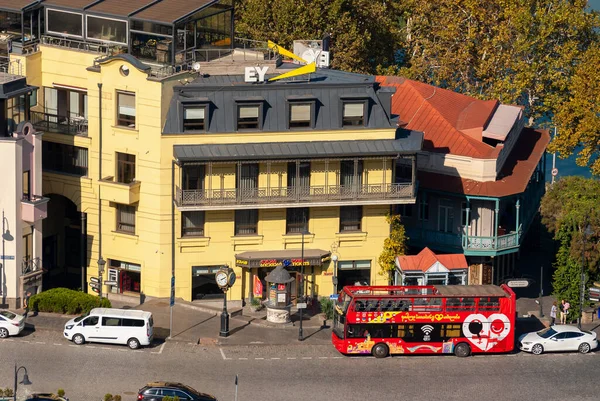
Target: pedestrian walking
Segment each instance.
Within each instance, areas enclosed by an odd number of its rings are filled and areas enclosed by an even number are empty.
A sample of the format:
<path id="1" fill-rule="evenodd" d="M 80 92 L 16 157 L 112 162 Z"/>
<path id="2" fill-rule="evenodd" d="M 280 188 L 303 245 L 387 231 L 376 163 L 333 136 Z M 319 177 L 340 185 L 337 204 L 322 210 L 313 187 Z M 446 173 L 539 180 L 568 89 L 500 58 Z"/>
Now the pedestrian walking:
<path id="1" fill-rule="evenodd" d="M 563 299 L 561 302 L 560 309 L 560 314 L 561 324 L 566 324 L 567 320 L 567 316 L 569 312 L 570 304 L 571 303 L 567 302 Z"/>
<path id="2" fill-rule="evenodd" d="M 23 305 L 25 309 L 24 317 L 27 318 L 27 317 L 29 310 L 29 302 L 31 295 L 32 295 L 30 291 L 27 291 L 25 297 L 23 301 Z"/>
<path id="3" fill-rule="evenodd" d="M 555 322 L 557 315 L 557 303 L 555 300 L 552 305 L 550 313 L 551 321 L 551 325 L 552 327 L 555 323 Z"/>

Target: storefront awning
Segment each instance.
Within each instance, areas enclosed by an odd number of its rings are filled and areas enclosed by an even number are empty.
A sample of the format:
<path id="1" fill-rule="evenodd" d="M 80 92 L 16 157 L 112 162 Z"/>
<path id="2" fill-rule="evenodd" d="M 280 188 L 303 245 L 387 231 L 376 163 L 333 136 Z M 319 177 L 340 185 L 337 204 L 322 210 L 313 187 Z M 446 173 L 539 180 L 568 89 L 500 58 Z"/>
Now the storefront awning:
<path id="1" fill-rule="evenodd" d="M 301 250 L 277 250 L 275 251 L 250 251 L 241 253 L 236 255 L 236 266 L 247 268 L 267 268 L 274 267 L 286 260 L 290 260 L 290 267 L 302 266 L 302 254 Z M 304 249 L 304 266 L 309 266 L 318 267 L 330 260 L 331 252 L 319 249 Z"/>

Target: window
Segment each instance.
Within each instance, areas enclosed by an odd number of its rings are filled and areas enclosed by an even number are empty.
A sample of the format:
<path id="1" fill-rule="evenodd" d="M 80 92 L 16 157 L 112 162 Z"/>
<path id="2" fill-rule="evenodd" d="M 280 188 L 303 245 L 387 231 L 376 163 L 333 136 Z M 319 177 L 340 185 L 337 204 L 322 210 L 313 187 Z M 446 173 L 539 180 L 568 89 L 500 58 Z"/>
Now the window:
<path id="1" fill-rule="evenodd" d="M 87 39 L 94 39 L 105 42 L 113 42 L 127 44 L 127 22 L 120 20 L 110 19 L 87 15 Z"/>
<path id="2" fill-rule="evenodd" d="M 182 212 L 182 236 L 204 236 L 205 212 L 203 211 L 188 211 L 186 212 Z"/>
<path id="3" fill-rule="evenodd" d="M 235 235 L 257 235 L 258 231 L 257 229 L 258 223 L 258 209 L 254 209 L 250 210 L 235 210 Z"/>
<path id="4" fill-rule="evenodd" d="M 312 127 L 312 103 L 292 103 L 288 106 L 290 107 L 289 124 L 289 128 L 301 128 Z"/>
<path id="5" fill-rule="evenodd" d="M 90 317 L 84 320 L 83 322 L 83 326 L 95 326 L 97 325 L 99 321 L 99 317 L 97 316 L 90 316 Z"/>
<path id="6" fill-rule="evenodd" d="M 298 164 L 295 162 L 288 162 L 287 175 L 287 187 L 301 187 L 306 188 L 310 187 L 310 177 L 311 167 L 310 162 L 299 162 Z M 298 165 L 298 171 L 296 170 Z"/>
<path id="7" fill-rule="evenodd" d="M 242 164 L 240 168 L 240 174 L 237 180 L 237 189 L 250 190 L 254 190 L 258 187 L 258 183 L 259 167 L 257 163 L 252 163 L 248 164 Z"/>
<path id="8" fill-rule="evenodd" d="M 499 298 L 493 297 L 487 297 L 483 298 L 483 297 L 479 299 L 478 308 L 479 311 L 499 311 L 500 309 L 500 305 Z"/>
<path id="9" fill-rule="evenodd" d="M 128 92 L 117 92 L 117 125 L 132 128 L 136 128 L 136 115 L 135 98 L 135 94 Z"/>
<path id="10" fill-rule="evenodd" d="M 398 325 L 397 336 L 399 338 L 411 338 L 415 337 L 415 326 L 413 325 Z"/>
<path id="11" fill-rule="evenodd" d="M 103 317 L 102 320 L 102 326 L 111 326 L 115 327 L 117 326 L 121 326 L 121 319 L 119 318 Z"/>
<path id="12" fill-rule="evenodd" d="M 124 318 L 126 319 L 122 319 L 122 326 L 127 327 L 145 327 L 144 320 L 136 319 L 130 319 Z"/>
<path id="13" fill-rule="evenodd" d="M 572 338 L 578 338 L 583 336 L 585 334 L 583 333 L 571 332 L 567 332 L 563 334 L 565 334 L 565 338 L 567 339 Z"/>
<path id="14" fill-rule="evenodd" d="M 419 201 L 419 220 L 428 221 L 429 219 L 429 205 L 427 195 L 426 193 L 422 193 L 420 198 Z"/>
<path id="15" fill-rule="evenodd" d="M 88 172 L 88 149 L 75 146 L 45 141 L 42 142 L 42 164 L 43 170 L 58 173 L 70 174 L 80 176 L 87 176 Z"/>
<path id="16" fill-rule="evenodd" d="M 66 36 L 70 36 L 83 37 L 83 18 L 82 14 L 64 11 L 50 9 L 46 9 L 46 31 L 50 33 L 54 33 Z"/>
<path id="17" fill-rule="evenodd" d="M 365 117 L 364 119 L 365 111 L 365 102 L 343 102 L 343 117 L 342 124 L 344 127 L 349 126 L 365 126 Z"/>
<path id="18" fill-rule="evenodd" d="M 129 234 L 135 234 L 135 207 L 127 205 L 117 204 L 116 208 L 117 216 L 117 231 L 122 232 Z"/>
<path id="19" fill-rule="evenodd" d="M 397 205 L 393 208 L 396 214 L 400 214 L 403 218 L 408 217 L 412 217 L 413 215 L 413 206 L 415 205 L 409 204 L 400 204 L 402 205 Z"/>
<path id="20" fill-rule="evenodd" d="M 135 155 L 128 154 L 122 153 L 117 152 L 117 182 L 129 184 L 135 180 Z"/>
<path id="21" fill-rule="evenodd" d="M 261 109 L 260 105 L 238 105 L 237 110 L 237 129 L 241 130 L 260 129 L 260 111 Z"/>
<path id="22" fill-rule="evenodd" d="M 442 311 L 442 298 L 431 298 L 427 297 L 425 298 L 415 298 L 413 301 L 412 311 L 424 312 L 425 311 Z"/>
<path id="23" fill-rule="evenodd" d="M 361 231 L 361 225 L 362 217 L 363 213 L 362 206 L 348 206 L 346 207 L 340 207 L 340 224 L 339 231 L 342 232 L 357 231 Z"/>
<path id="24" fill-rule="evenodd" d="M 461 325 L 457 324 L 443 324 L 445 325 L 441 325 L 441 337 L 445 339 L 452 338 L 461 337 Z"/>
<path id="25" fill-rule="evenodd" d="M 308 233 L 309 208 L 287 208 L 286 231 L 287 234 Z"/>
<path id="26" fill-rule="evenodd" d="M 20 122 L 25 121 L 25 111 L 26 107 L 25 100 L 25 95 L 16 97 L 10 98 L 6 100 L 6 118 L 8 126 L 8 132 L 12 132 L 16 131 L 17 127 Z"/>
<path id="27" fill-rule="evenodd" d="M 205 120 L 206 106 L 186 106 L 183 110 L 183 132 L 196 131 L 205 131 Z"/>
<path id="28" fill-rule="evenodd" d="M 468 219 L 467 212 L 467 202 L 461 202 L 461 209 L 462 221 L 461 219 L 462 226 L 469 226 L 469 221 L 466 220 Z"/>
<path id="29" fill-rule="evenodd" d="M 412 183 L 412 166 L 409 164 L 405 164 L 399 160 L 395 166 L 395 183 Z"/>
<path id="30" fill-rule="evenodd" d="M 454 231 L 454 208 L 452 202 L 448 199 L 440 199 L 440 202 L 438 206 L 438 231 L 450 233 Z"/>
<path id="31" fill-rule="evenodd" d="M 204 190 L 205 174 L 205 165 L 196 165 L 194 166 L 184 166 L 183 171 L 183 180 L 182 185 L 184 190 Z"/>
<path id="32" fill-rule="evenodd" d="M 350 190 L 356 187 L 361 186 L 362 182 L 363 164 L 363 160 L 357 160 L 355 164 L 355 160 L 345 160 L 340 162 L 340 184 L 341 186 Z"/>
<path id="33" fill-rule="evenodd" d="M 450 312 L 455 311 L 475 311 L 475 302 L 474 298 L 446 298 L 446 311 Z"/>
<path id="34" fill-rule="evenodd" d="M 23 192 L 23 199 L 25 199 L 29 200 L 31 195 L 30 188 L 30 172 L 28 169 L 27 171 L 23 171 L 23 188 L 22 186 Z"/>

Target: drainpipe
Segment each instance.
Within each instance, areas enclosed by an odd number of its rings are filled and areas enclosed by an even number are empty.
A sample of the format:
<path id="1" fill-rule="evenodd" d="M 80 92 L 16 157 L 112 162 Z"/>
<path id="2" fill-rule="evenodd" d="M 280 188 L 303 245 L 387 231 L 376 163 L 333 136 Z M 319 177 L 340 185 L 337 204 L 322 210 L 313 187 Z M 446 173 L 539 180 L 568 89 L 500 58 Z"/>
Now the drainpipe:
<path id="1" fill-rule="evenodd" d="M 171 274 L 172 272 L 171 282 L 170 312 L 169 338 L 172 338 L 173 316 L 173 308 L 175 292 L 174 286 L 175 280 L 175 160 L 172 160 L 171 173 L 171 240 Z"/>
<path id="2" fill-rule="evenodd" d="M 98 173 L 98 231 L 98 255 L 99 253 L 98 265 L 99 295 L 102 300 L 103 284 L 103 280 L 102 278 L 104 267 L 106 263 L 102 256 L 102 212 L 101 189 L 100 181 L 102 178 L 102 83 L 98 83 L 99 95 L 99 160 L 98 164 L 99 168 Z"/>

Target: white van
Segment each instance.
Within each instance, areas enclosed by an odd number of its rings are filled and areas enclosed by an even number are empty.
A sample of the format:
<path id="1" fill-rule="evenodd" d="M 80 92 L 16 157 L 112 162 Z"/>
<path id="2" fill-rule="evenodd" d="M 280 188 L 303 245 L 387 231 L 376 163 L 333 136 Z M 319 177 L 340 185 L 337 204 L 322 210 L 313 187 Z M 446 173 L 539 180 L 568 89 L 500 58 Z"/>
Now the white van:
<path id="1" fill-rule="evenodd" d="M 151 344 L 153 337 L 153 319 L 151 313 L 139 310 L 128 310 L 108 308 L 96 308 L 91 310 L 89 314 L 77 317 L 68 321 L 65 325 L 64 336 L 69 340 L 78 345 L 82 345 L 86 342 L 97 342 L 115 344 L 126 344 L 132 349 L 134 349 Z"/>

